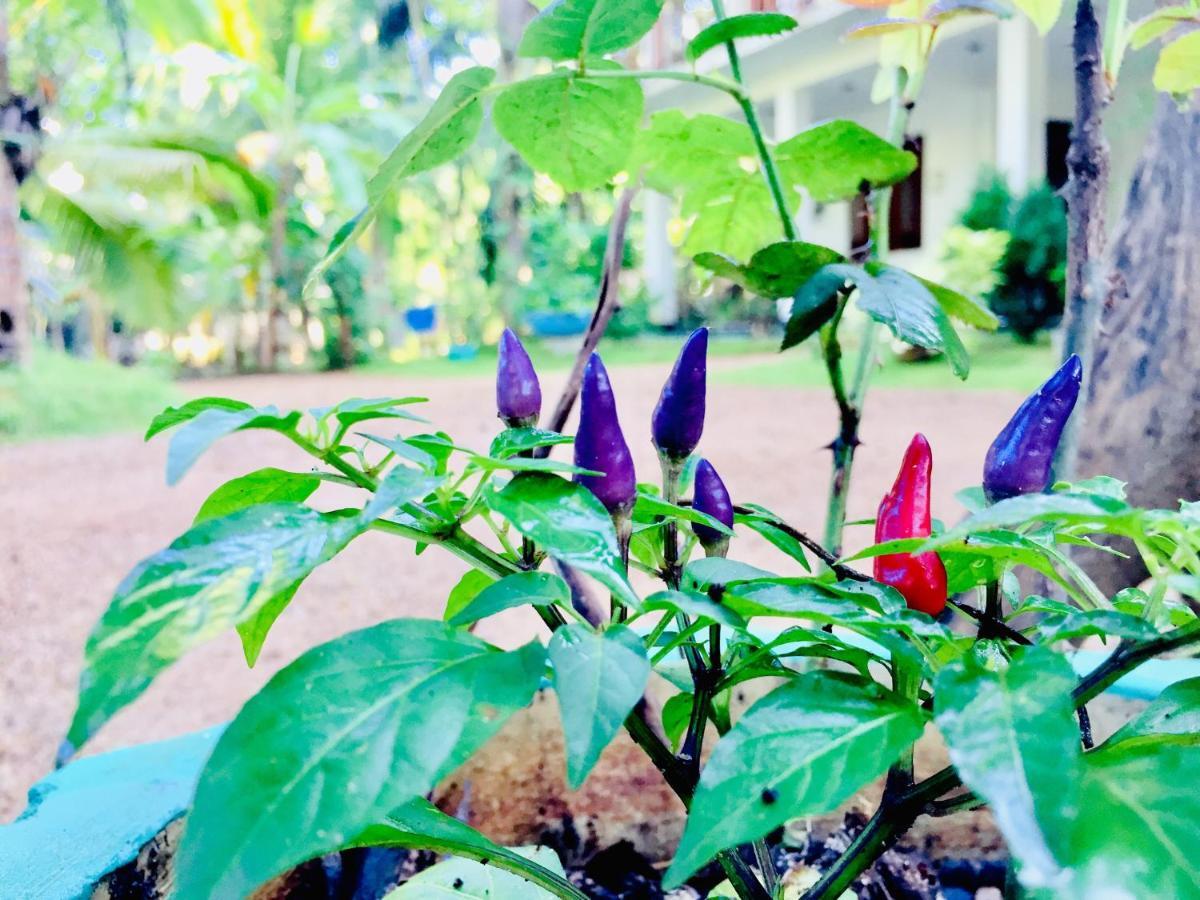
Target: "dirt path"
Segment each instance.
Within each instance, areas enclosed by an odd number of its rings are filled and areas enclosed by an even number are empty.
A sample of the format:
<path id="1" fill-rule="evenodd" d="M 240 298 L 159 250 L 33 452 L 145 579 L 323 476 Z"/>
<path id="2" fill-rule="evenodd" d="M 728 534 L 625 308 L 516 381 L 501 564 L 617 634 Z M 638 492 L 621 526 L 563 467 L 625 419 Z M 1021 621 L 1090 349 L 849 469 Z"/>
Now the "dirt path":
<path id="1" fill-rule="evenodd" d="M 223 481 L 265 465 L 301 467 L 307 459 L 273 435 L 248 433 L 220 441 L 173 490 L 164 484 L 165 439 L 145 444 L 135 434 L 0 447 L 0 822 L 20 812 L 28 786 L 46 772 L 72 712 L 84 641 L 121 577 L 137 562 L 184 531 L 206 495 Z M 96 750 L 167 737 L 227 719 L 270 675 L 306 648 L 334 636 L 396 615 L 438 616 L 447 592 L 464 569 L 460 561 L 434 550 L 417 561 L 404 541 L 371 532 L 310 578 L 277 624 L 254 671 L 247 670 L 233 634 L 199 649 L 166 673 L 144 696 L 105 727 L 89 749 Z M 828 473 L 828 454 L 821 450 L 835 429 L 832 404 L 824 392 L 715 385 L 710 392 L 709 419 L 703 446 L 738 500 L 762 502 L 804 529 L 820 531 Z M 880 390 L 871 397 L 849 511 L 851 520 L 870 516 L 914 430 L 925 431 L 935 450 L 935 513 L 952 520 L 960 514 L 952 493 L 977 481 L 985 447 L 1019 400 L 1015 395 L 983 392 L 927 393 Z M 194 394 L 222 394 L 283 407 L 309 407 L 348 397 L 421 393 L 431 398 L 424 414 L 460 442 L 484 448 L 495 430 L 490 383 L 482 378 L 413 383 L 402 379 L 352 375 L 261 377 L 206 382 L 189 388 Z M 657 466 L 648 437 L 648 420 L 667 366 L 629 367 L 613 375 L 623 417 L 644 480 L 657 480 Z M 537 618 L 519 613 L 487 621 L 482 634 L 508 646 L 536 634 Z M 775 550 L 751 538 L 738 539 L 740 558 L 763 565 L 784 565 Z M 562 375 L 545 379 L 548 397 L 558 391 Z M 871 536 L 855 528 L 850 544 L 865 544 Z"/>

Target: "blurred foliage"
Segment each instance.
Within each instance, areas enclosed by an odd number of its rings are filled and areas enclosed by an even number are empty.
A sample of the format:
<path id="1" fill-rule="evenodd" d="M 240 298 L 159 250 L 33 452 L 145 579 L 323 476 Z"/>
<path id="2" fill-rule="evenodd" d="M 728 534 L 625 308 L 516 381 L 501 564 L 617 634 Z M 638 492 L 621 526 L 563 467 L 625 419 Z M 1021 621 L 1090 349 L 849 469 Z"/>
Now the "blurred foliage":
<path id="1" fill-rule="evenodd" d="M 179 393 L 161 366 L 147 365 L 127 369 L 107 360 L 85 360 L 44 349 L 34 354 L 28 367 L 18 370 L 0 370 L 0 442 L 61 435 L 97 434 L 121 430 L 142 431 L 147 422 L 165 406 L 179 402 Z"/>
<path id="2" fill-rule="evenodd" d="M 1002 175 L 988 171 L 982 175 L 973 196 L 959 219 L 961 228 L 951 229 L 944 238 L 942 262 L 948 282 L 961 290 L 982 297 L 1018 340 L 1029 343 L 1039 331 L 1056 325 L 1064 310 L 1067 225 L 1065 203 L 1046 182 L 1036 185 L 1020 196 L 1014 195 Z"/>
<path id="3" fill-rule="evenodd" d="M 246 370 L 283 364 L 345 367 L 406 342 L 401 313 L 410 306 L 436 305 L 442 344 L 478 344 L 540 309 L 586 312 L 593 304 L 613 198 L 605 191 L 570 196 L 534 173 L 493 134 L 486 134 L 470 156 L 410 181 L 390 198 L 361 242 L 307 297 L 301 290 L 306 274 L 325 251 L 336 228 L 366 204 L 368 177 L 453 73 L 466 64 L 499 61 L 495 4 L 468 0 L 422 4 L 424 19 L 413 21 L 406 0 L 176 0 L 16 0 L 10 9 L 13 90 L 37 103 L 43 124 L 32 173 L 20 190 L 36 319 L 54 344 L 86 309 L 141 333 L 154 332 L 157 346 L 187 346 L 186 366 Z M 263 347 L 267 319 L 277 322 L 279 347 Z M 101 338 L 89 342 L 101 354 L 111 342 Z"/>

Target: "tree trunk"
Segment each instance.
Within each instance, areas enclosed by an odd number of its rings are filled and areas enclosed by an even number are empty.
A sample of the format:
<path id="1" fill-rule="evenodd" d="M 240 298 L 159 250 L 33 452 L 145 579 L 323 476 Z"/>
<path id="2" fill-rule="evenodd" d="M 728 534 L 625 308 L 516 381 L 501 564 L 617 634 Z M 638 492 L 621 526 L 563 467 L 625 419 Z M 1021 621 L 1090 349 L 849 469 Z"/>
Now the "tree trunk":
<path id="1" fill-rule="evenodd" d="M 28 359 L 29 327 L 29 306 L 28 289 L 22 266 L 19 227 L 19 206 L 16 181 L 6 155 L 0 152 L 0 362 L 25 363 Z M 11 92 L 8 65 L 8 13 L 6 0 L 0 0 L 0 104 L 8 101 Z"/>
<path id="2" fill-rule="evenodd" d="M 1129 482 L 1130 501 L 1143 506 L 1175 508 L 1179 500 L 1200 498 L 1200 292 L 1200 154 L 1200 111 L 1181 112 L 1170 98 L 1162 97 L 1150 136 L 1144 148 L 1109 253 L 1117 290 L 1112 302 L 1101 312 L 1087 406 L 1079 443 L 1078 472 L 1083 476 L 1110 474 Z M 1145 570 L 1135 555 L 1128 559 L 1091 552 L 1079 556 L 1102 590 L 1110 593 L 1145 579 Z"/>

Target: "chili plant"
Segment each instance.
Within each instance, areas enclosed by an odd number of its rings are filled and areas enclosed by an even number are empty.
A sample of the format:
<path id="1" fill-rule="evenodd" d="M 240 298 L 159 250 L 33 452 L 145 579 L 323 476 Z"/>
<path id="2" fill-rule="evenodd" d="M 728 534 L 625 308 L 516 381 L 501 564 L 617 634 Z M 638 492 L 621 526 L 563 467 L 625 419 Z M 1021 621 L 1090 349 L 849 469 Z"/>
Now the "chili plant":
<path id="1" fill-rule="evenodd" d="M 1040 474 L 1068 413 L 1069 365 L 1020 408 L 987 457 L 982 481 L 1004 474 L 1005 498 L 989 503 L 981 486 L 961 494 L 969 514 L 952 528 L 937 529 L 930 505 L 932 448 L 916 435 L 879 510 L 875 546 L 845 561 L 765 508 L 731 497 L 712 462 L 699 456 L 705 413 L 705 335 L 687 341 L 650 423 L 626 422 L 598 355 L 588 365 L 573 464 L 532 453 L 573 439 L 536 428 L 538 380 L 515 336 L 507 336 L 495 393 L 502 422 L 486 451 L 424 429 L 411 398 L 357 399 L 290 413 L 219 398 L 197 399 L 159 415 L 147 435 L 171 430 L 167 477 L 176 482 L 213 441 L 238 430 L 274 430 L 312 469 L 257 469 L 214 490 L 188 532 L 131 571 L 89 639 L 69 748 L 79 747 L 189 648 L 234 629 L 251 665 L 307 575 L 369 529 L 454 554 L 472 567 L 448 597 L 443 622 L 396 618 L 340 637 L 305 653 L 273 677 L 225 729 L 200 778 L 179 849 L 177 889 L 181 899 L 241 896 L 285 869 L 331 851 L 364 845 L 426 848 L 509 870 L 532 896 L 582 897 L 547 856 L 504 850 L 424 800 L 544 685 L 559 696 L 568 785 L 582 785 L 603 750 L 623 729 L 645 752 L 689 811 L 682 841 L 663 882 L 674 887 L 715 860 L 740 898 L 779 896 L 767 840 L 788 819 L 828 813 L 886 773 L 881 805 L 866 827 L 805 896 L 836 899 L 918 818 L 989 805 L 1012 853 L 1019 882 L 1032 897 L 1195 896 L 1200 880 L 1188 861 L 1200 824 L 1192 775 L 1200 761 L 1200 679 L 1180 682 L 1102 745 L 1093 747 L 1085 706 L 1125 674 L 1162 652 L 1200 647 L 1200 504 L 1160 511 L 1131 507 L 1113 478 L 1049 486 Z M 1113 537 L 1128 540 L 1154 573 L 1148 587 L 1105 597 L 1063 551 Z M 517 606 L 534 607 L 549 640 L 502 652 L 470 633 L 479 620 Z M 933 773 L 914 772 L 914 744 L 932 723 L 950 750 L 951 766 Z M 659 483 L 637 482 L 626 436 L 654 441 L 664 462 Z M 1067 641 L 1086 635 L 1112 642 L 1105 661 L 1079 678 Z M 775 572 L 733 558 L 747 531 L 764 536 L 780 551 Z M 321 512 L 307 501 L 326 483 L 355 488 L 361 499 L 349 508 Z M 1062 592 L 1059 598 L 1023 595 L 1013 571 L 1036 571 Z M 738 716 L 730 706 L 733 692 L 758 682 L 767 693 Z M 659 707 L 654 682 L 675 692 Z M 874 579 L 853 563 L 874 557 Z"/>

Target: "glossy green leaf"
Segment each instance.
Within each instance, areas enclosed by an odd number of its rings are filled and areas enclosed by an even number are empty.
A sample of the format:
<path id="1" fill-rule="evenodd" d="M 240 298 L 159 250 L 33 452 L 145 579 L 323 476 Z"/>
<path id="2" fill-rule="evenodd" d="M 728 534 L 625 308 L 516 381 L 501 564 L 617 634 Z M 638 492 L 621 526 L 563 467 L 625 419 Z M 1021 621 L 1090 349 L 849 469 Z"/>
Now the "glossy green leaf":
<path id="1" fill-rule="evenodd" d="M 557 69 L 550 74 L 521 81 L 506 88 L 496 99 L 492 115 L 498 131 L 535 170 L 546 173 L 569 193 L 603 186 L 626 165 L 643 112 L 643 89 L 635 79 L 588 79 L 568 69 Z M 619 64 L 603 60 L 590 61 L 589 68 L 599 71 L 621 70 Z"/>
<path id="2" fill-rule="evenodd" d="M 712 170 L 712 178 L 695 188 L 685 192 L 680 207 L 681 215 L 692 221 L 681 249 L 686 256 L 714 250 L 738 257 L 746 256 L 780 233 L 777 209 L 761 173 L 754 162 L 739 163 L 736 167 Z"/>
<path id="3" fill-rule="evenodd" d="M 806 550 L 802 544 L 778 526 L 783 521 L 771 511 L 758 504 L 747 504 L 748 513 L 735 513 L 735 525 L 742 525 L 753 530 L 782 552 L 799 562 L 806 571 L 810 569 Z"/>
<path id="4" fill-rule="evenodd" d="M 972 514 L 954 527 L 939 535 L 933 537 L 923 545 L 922 550 L 936 549 L 978 532 L 1025 526 L 1042 521 L 1081 525 L 1092 524 L 1104 529 L 1119 529 L 1137 516 L 1124 501 L 1096 494 L 1052 493 L 1023 495 L 1003 500 Z"/>
<path id="5" fill-rule="evenodd" d="M 669 517 L 683 522 L 703 524 L 721 533 L 733 536 L 734 531 L 722 522 L 707 514 L 690 507 L 669 503 L 658 496 L 639 490 L 633 512 L 634 522 L 653 522 L 659 517 Z"/>
<path id="6" fill-rule="evenodd" d="M 297 503 L 262 504 L 196 525 L 168 547 L 140 563 L 119 585 L 111 603 L 87 640 L 78 706 L 67 739 L 78 748 L 115 712 L 136 698 L 162 670 L 195 646 L 248 619 L 279 595 L 291 592 L 317 566 L 333 557 L 370 524 L 363 516 L 323 514 Z"/>
<path id="7" fill-rule="evenodd" d="M 817 203 L 849 199 L 858 194 L 864 181 L 876 188 L 899 183 L 915 170 L 918 161 L 912 153 L 898 148 L 857 123 L 847 120 L 834 120 L 811 127 L 778 145 L 775 154 L 783 177 L 803 187 Z"/>
<path id="8" fill-rule="evenodd" d="M 991 670 L 970 654 L 944 667 L 937 676 L 935 696 L 936 722 L 948 745 L 951 760 L 966 785 L 987 801 L 1010 850 L 1020 861 L 1021 883 L 1033 888 L 1051 885 L 1061 877 L 1061 822 L 1078 801 L 1082 755 L 1071 693 L 1077 681 L 1074 672 L 1066 657 L 1043 648 L 1029 648 L 1005 668 Z"/>
<path id="9" fill-rule="evenodd" d="M 678 751 L 689 723 L 694 703 L 694 696 L 690 693 L 682 692 L 672 696 L 664 703 L 661 716 L 664 733 L 670 743 L 673 753 Z"/>
<path id="10" fill-rule="evenodd" d="M 469 569 L 450 591 L 443 614 L 443 621 L 450 621 L 473 601 L 481 591 L 496 582 L 495 578 L 477 569 Z"/>
<path id="11" fill-rule="evenodd" d="M 721 850 L 762 837 L 791 818 L 830 812 L 857 790 L 884 772 L 920 734 L 925 721 L 917 705 L 889 698 L 871 684 L 825 673 L 808 673 L 773 691 L 749 709 L 717 744 L 703 770 L 679 849 L 663 883 L 666 889 L 674 888 Z"/>
<path id="12" fill-rule="evenodd" d="M 405 459 L 416 464 L 426 471 L 432 472 L 438 470 L 438 461 L 433 454 L 403 438 L 388 438 L 358 431 L 358 435 L 389 450 L 401 459 Z"/>
<path id="13" fill-rule="evenodd" d="M 838 294 L 845 282 L 844 270 L 839 265 L 832 265 L 821 269 L 800 287 L 795 294 L 780 349 L 785 350 L 804 342 L 834 317 L 838 307 Z"/>
<path id="14" fill-rule="evenodd" d="M 456 73 L 445 86 L 425 117 L 398 143 L 367 184 L 368 206 L 336 232 L 324 257 L 309 274 L 304 289 L 317 281 L 348 248 L 374 219 L 383 200 L 401 180 L 455 159 L 474 141 L 483 121 L 482 93 L 494 79 L 495 71 L 487 67 L 472 67 Z"/>
<path id="15" fill-rule="evenodd" d="M 470 860 L 515 874 L 532 885 L 553 891 L 555 896 L 586 900 L 585 896 L 571 885 L 561 874 L 561 866 L 548 857 L 538 860 L 498 845 L 466 824 L 443 813 L 423 798 L 414 798 L 362 832 L 346 847 L 397 847 L 432 851 Z"/>
<path id="16" fill-rule="evenodd" d="M 364 509 L 364 516 L 372 520 L 389 514 L 397 508 L 405 504 L 424 497 L 435 489 L 443 479 L 401 464 L 394 464 L 378 482 L 374 495 Z"/>
<path id="17" fill-rule="evenodd" d="M 565 461 L 546 458 L 514 457 L 498 458 L 476 454 L 471 454 L 471 465 L 485 471 L 544 472 L 570 475 L 579 474 L 590 474 L 595 475 L 604 474 L 595 470 L 583 469 Z"/>
<path id="18" fill-rule="evenodd" d="M 513 478 L 502 490 L 485 493 L 487 505 L 510 522 L 514 528 L 554 558 L 596 578 L 625 604 L 636 609 L 640 604 L 624 573 L 612 520 L 603 505 L 586 488 L 553 475 L 538 473 L 522 473 Z"/>
<path id="19" fill-rule="evenodd" d="M 735 260 L 717 253 L 707 252 L 698 254 L 694 260 L 697 264 L 733 281 L 758 295 L 774 299 L 792 296 L 824 266 L 844 261 L 844 255 L 830 248 L 800 241 L 784 241 L 771 244 L 755 252 L 746 264 L 739 264 Z"/>
<path id="20" fill-rule="evenodd" d="M 242 401 L 221 397 L 204 397 L 190 400 L 178 407 L 169 407 L 153 419 L 144 436 L 147 441 L 163 431 L 190 420 L 208 409 L 219 409 L 229 411 L 234 411 L 250 409 L 251 405 Z"/>
<path id="21" fill-rule="evenodd" d="M 581 59 L 609 54 L 630 47 L 651 29 L 658 17 L 664 0 L 554 0 L 527 27 L 518 48 L 518 55 L 526 57 L 544 57 L 556 60 Z"/>
<path id="22" fill-rule="evenodd" d="M 710 50 L 734 39 L 769 36 L 785 33 L 798 27 L 795 19 L 785 14 L 774 12 L 755 12 L 731 16 L 717 21 L 705 28 L 687 44 L 685 53 L 688 60 L 694 62 Z"/>
<path id="23" fill-rule="evenodd" d="M 686 587 L 702 591 L 714 586 L 724 586 L 736 582 L 776 577 L 771 572 L 739 561 L 716 557 L 708 557 L 690 562 L 684 568 L 682 581 Z"/>
<path id="24" fill-rule="evenodd" d="M 620 730 L 627 716 L 643 695 L 650 670 L 645 649 L 638 635 L 624 625 L 611 625 L 600 633 L 583 624 L 573 623 L 555 630 L 548 649 L 564 729 L 568 786 L 573 790 L 581 786 L 602 752 Z"/>
<path id="25" fill-rule="evenodd" d="M 1071 609 L 1070 613 L 1046 616 L 1037 624 L 1040 641 L 1047 643 L 1089 637 L 1109 637 L 1139 641 L 1158 637 L 1158 630 L 1142 618 L 1115 610 L 1105 609 Z"/>
<path id="26" fill-rule="evenodd" d="M 384 900 L 428 900 L 435 897 L 461 897 L 470 900 L 553 900 L 557 895 L 533 884 L 519 873 L 469 859 L 452 857 L 421 871 L 384 896 Z M 531 863 L 561 878 L 565 875 L 561 862 L 553 849 L 544 846 L 515 848 L 512 852 L 528 859 Z"/>
<path id="27" fill-rule="evenodd" d="M 556 604 L 569 606 L 571 602 L 570 590 L 560 576 L 546 572 L 533 571 L 513 574 L 484 586 L 474 598 L 447 620 L 453 625 L 461 625 L 470 623 L 505 610 L 526 605 L 545 606 Z"/>
<path id="28" fill-rule="evenodd" d="M 917 278 L 898 268 L 876 264 L 868 266 L 869 272 L 860 274 L 849 268 L 845 270 L 846 277 L 858 287 L 857 303 L 862 309 L 878 321 L 888 326 L 899 339 L 924 348 L 943 351 L 955 374 L 964 379 L 970 369 L 966 352 L 948 317 L 929 290 Z"/>
<path id="29" fill-rule="evenodd" d="M 1200 31 L 1190 31 L 1167 44 L 1160 52 L 1153 76 L 1153 82 L 1156 89 L 1176 95 L 1185 95 L 1200 87 Z"/>
<path id="30" fill-rule="evenodd" d="M 486 742 L 516 710 L 528 705 L 541 679 L 546 653 L 536 642 L 509 654 L 500 652 L 460 630 L 432 621 L 396 620 L 349 634 L 309 651 L 279 673 L 247 703 L 222 736 L 202 775 L 178 857 L 177 896 L 183 900 L 242 896 L 286 868 L 350 842 L 392 810 L 429 790 Z"/>
<path id="31" fill-rule="evenodd" d="M 1148 744 L 1175 743 L 1200 747 L 1200 678 L 1192 678 L 1170 685 L 1136 717 L 1116 732 L 1106 744 L 1126 748 Z"/>
<path id="32" fill-rule="evenodd" d="M 195 516 L 194 524 L 224 516 L 250 506 L 264 503 L 283 502 L 301 503 L 309 498 L 320 485 L 320 478 L 313 474 L 290 472 L 271 467 L 266 467 L 236 478 L 218 487 L 205 501 Z"/>
<path id="33" fill-rule="evenodd" d="M 511 428 L 503 431 L 492 440 L 488 455 L 493 458 L 501 459 L 531 451 L 542 447 L 573 443 L 573 436 L 536 428 Z"/>
<path id="34" fill-rule="evenodd" d="M 1066 900 L 1098 897 L 1192 898 L 1200 896 L 1200 868 L 1194 851 L 1200 838 L 1200 791 L 1195 790 L 1195 774 L 1200 766 L 1200 747 L 1183 745 L 1159 744 L 1139 746 L 1114 745 L 1086 756 L 1078 810 L 1063 809 L 1063 813 L 1074 813 L 1065 839 L 1069 881 L 1034 897 L 1052 896 Z"/>
<path id="35" fill-rule="evenodd" d="M 300 418 L 300 412 L 283 413 L 274 407 L 232 409 L 219 407 L 211 407 L 198 412 L 183 424 L 173 435 L 168 449 L 167 462 L 167 482 L 171 485 L 176 484 L 201 455 L 218 439 L 236 431 L 255 429 L 264 429 L 288 432 L 294 429 Z"/>
<path id="36" fill-rule="evenodd" d="M 315 408 L 310 411 L 315 418 L 321 420 L 331 416 L 342 426 L 350 427 L 363 421 L 394 418 L 423 422 L 425 419 L 402 408 L 408 405 L 427 402 L 425 397 L 376 397 L 374 398 L 353 398 L 342 401 L 332 406 Z"/>
<path id="37" fill-rule="evenodd" d="M 702 593 L 694 591 L 663 590 L 648 597 L 643 601 L 643 611 L 648 612 L 663 610 L 683 613 L 697 620 L 706 620 L 712 623 L 725 625 L 736 630 L 743 630 L 746 626 L 744 619 L 736 613 Z"/>

